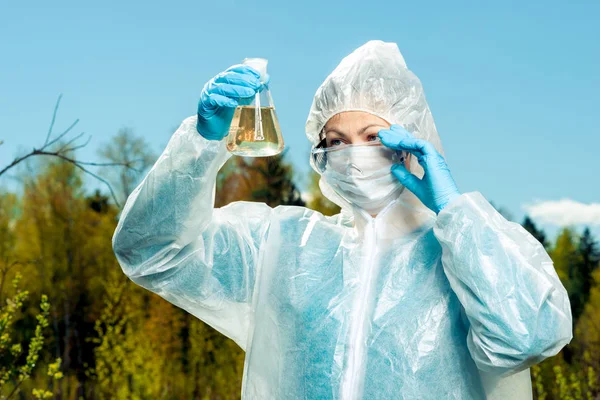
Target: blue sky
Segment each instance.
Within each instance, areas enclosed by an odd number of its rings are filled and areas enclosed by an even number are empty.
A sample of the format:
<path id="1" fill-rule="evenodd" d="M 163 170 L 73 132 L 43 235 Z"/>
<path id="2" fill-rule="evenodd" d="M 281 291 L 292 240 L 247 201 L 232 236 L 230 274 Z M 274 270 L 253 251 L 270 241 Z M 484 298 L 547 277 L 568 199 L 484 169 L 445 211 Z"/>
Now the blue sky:
<path id="1" fill-rule="evenodd" d="M 56 126 L 60 130 L 79 117 L 79 128 L 94 137 L 80 157 L 95 160 L 97 147 L 126 125 L 145 137 L 156 152 L 162 151 L 173 129 L 186 117 L 194 114 L 201 87 L 212 76 L 247 57 L 268 57 L 272 92 L 288 151 L 288 159 L 294 164 L 299 181 L 308 171 L 309 144 L 304 135 L 304 125 L 315 90 L 342 58 L 370 38 L 398 43 L 410 69 L 420 77 L 454 176 L 461 191 L 480 191 L 489 199 L 509 210 L 519 222 L 527 204 L 545 228 L 553 232 L 561 224 L 586 223 L 600 225 L 599 157 L 600 57 L 600 1 L 505 1 L 501 2 L 393 1 L 262 1 L 220 1 L 122 2 L 4 2 L 0 7 L 0 136 L 0 167 L 6 164 L 21 150 L 42 144 L 58 94 L 64 95 Z"/>

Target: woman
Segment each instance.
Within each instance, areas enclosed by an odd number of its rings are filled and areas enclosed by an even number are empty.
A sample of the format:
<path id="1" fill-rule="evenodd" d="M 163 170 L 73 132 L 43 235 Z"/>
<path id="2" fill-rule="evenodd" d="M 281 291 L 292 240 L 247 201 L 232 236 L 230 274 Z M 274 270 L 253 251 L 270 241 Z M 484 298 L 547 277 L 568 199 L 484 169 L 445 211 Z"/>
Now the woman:
<path id="1" fill-rule="evenodd" d="M 441 144 L 418 78 L 408 70 L 396 44 L 370 41 L 345 58 L 317 90 L 305 129 L 313 148 L 310 163 L 321 175 L 320 185 L 324 195 L 342 207 L 342 212 L 332 218 L 299 206 L 270 207 L 263 203 L 235 202 L 221 208 L 213 208 L 216 173 L 230 156 L 224 144 L 234 108 L 262 88 L 257 71 L 245 66 L 234 66 L 211 80 L 202 91 L 197 116 L 187 118 L 173 136 L 160 159 L 128 199 L 113 239 L 114 250 L 125 274 L 139 284 L 198 317 L 237 342 L 246 354 L 242 395 L 249 399 L 433 399 L 532 398 L 527 367 L 557 353 L 572 338 L 569 300 L 543 247 L 519 225 L 506 220 L 477 192 L 460 194 L 443 159 Z"/>

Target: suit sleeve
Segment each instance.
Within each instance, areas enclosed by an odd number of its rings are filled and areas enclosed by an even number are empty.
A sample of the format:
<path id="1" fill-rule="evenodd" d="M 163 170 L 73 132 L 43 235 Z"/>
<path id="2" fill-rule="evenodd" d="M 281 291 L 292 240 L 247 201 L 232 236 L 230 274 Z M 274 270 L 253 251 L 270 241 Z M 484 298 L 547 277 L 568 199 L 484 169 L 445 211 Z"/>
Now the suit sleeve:
<path id="1" fill-rule="evenodd" d="M 506 375 L 515 373 L 558 353 L 572 339 L 572 319 L 568 296 L 555 271 L 552 261 L 542 245 L 519 224 L 508 221 L 492 207 L 478 191 L 460 195 L 440 212 L 434 227 L 434 233 L 442 248 L 442 264 L 451 286 L 463 307 L 469 323 L 467 343 L 471 355 L 480 370 Z"/>
<path id="2" fill-rule="evenodd" d="M 225 147 L 225 140 L 213 141 L 203 138 L 196 130 L 196 116 L 186 119 L 171 138 L 165 150 L 144 179 L 128 198 L 113 237 L 113 249 L 124 273 L 134 282 L 186 310 L 232 339 L 245 350 L 248 334 L 253 324 L 252 301 L 261 248 L 267 234 L 273 210 L 264 203 L 236 202 L 222 208 L 214 208 L 214 200 L 217 172 L 230 156 Z"/>

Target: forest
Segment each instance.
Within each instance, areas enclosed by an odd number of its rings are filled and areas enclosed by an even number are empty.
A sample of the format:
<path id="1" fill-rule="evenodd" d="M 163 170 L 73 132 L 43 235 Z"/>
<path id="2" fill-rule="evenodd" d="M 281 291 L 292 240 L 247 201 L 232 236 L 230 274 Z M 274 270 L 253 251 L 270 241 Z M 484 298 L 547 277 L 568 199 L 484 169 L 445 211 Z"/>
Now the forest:
<path id="1" fill-rule="evenodd" d="M 191 315 L 130 281 L 121 271 L 111 247 L 111 241 L 124 201 L 157 158 L 146 141 L 129 128 L 124 128 L 98 148 L 98 164 L 77 159 L 82 137 L 72 135 L 68 129 L 60 135 L 49 134 L 44 144 L 22 159 L 0 161 L 0 178 L 17 182 L 9 189 L 0 189 L 0 399 L 236 399 L 240 397 L 244 355 L 237 345 Z M 574 325 L 574 339 L 559 354 L 531 368 L 534 397 L 538 399 L 600 399 L 600 253 L 597 241 L 588 228 L 581 232 L 571 227 L 564 227 L 556 237 L 550 238 L 528 217 L 521 224 L 544 245 L 570 298 Z M 316 173 L 308 176 L 308 196 L 301 196 L 297 177 L 285 155 L 266 158 L 232 157 L 220 171 L 217 184 L 216 208 L 238 200 L 265 202 L 273 207 L 281 204 L 307 206 L 328 215 L 338 213 L 338 208 L 321 196 Z"/>

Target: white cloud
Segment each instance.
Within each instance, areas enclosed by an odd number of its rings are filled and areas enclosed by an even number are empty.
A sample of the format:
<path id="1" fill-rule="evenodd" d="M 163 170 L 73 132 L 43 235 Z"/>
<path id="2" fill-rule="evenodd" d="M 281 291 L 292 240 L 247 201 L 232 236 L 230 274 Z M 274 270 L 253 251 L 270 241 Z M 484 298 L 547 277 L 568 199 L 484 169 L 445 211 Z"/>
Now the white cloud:
<path id="1" fill-rule="evenodd" d="M 540 222 L 561 226 L 578 225 L 596 225 L 600 226 L 600 203 L 593 203 L 587 204 L 568 199 L 562 199 L 557 201 L 539 201 L 532 204 L 528 204 L 523 206 L 530 217 Z"/>

